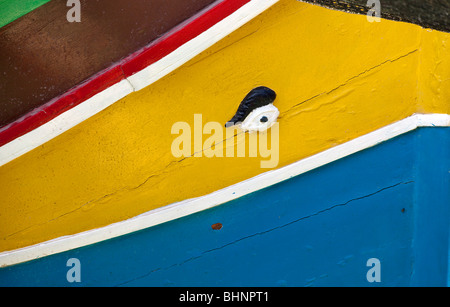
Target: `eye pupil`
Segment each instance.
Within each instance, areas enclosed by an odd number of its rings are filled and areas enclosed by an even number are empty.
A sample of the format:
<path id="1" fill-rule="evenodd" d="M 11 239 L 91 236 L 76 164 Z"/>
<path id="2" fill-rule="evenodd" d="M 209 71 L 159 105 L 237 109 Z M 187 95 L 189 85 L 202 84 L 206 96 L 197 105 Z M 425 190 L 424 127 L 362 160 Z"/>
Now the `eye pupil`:
<path id="1" fill-rule="evenodd" d="M 265 116 L 263 116 L 260 120 L 261 123 L 264 123 L 268 121 L 268 118 Z"/>

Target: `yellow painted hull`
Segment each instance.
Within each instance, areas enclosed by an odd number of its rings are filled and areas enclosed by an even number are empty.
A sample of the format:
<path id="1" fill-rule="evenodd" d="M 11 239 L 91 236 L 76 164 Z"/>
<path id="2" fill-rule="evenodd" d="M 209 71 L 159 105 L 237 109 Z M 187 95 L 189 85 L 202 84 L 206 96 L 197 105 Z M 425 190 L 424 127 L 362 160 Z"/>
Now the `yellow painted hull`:
<path id="1" fill-rule="evenodd" d="M 424 29 L 416 25 L 384 20 L 379 23 L 369 23 L 365 16 L 349 14 L 290 0 L 282 0 L 271 8 L 175 71 L 148 87 L 131 94 L 65 133 L 0 168 L 0 192 L 1 198 L 0 221 L 0 251 L 8 251 L 108 225 L 178 201 L 201 196 L 242 181 L 267 171 L 260 167 L 261 158 L 219 158 L 195 157 L 180 159 L 173 156 L 171 146 L 175 136 L 170 133 L 174 122 L 184 121 L 194 126 L 194 114 L 202 114 L 203 121 L 225 123 L 233 114 L 242 97 L 252 88 L 259 85 L 269 86 L 279 94 L 275 103 L 281 113 L 279 120 L 280 150 L 278 167 L 285 166 L 405 118 L 415 113 L 450 113 L 450 34 Z"/>

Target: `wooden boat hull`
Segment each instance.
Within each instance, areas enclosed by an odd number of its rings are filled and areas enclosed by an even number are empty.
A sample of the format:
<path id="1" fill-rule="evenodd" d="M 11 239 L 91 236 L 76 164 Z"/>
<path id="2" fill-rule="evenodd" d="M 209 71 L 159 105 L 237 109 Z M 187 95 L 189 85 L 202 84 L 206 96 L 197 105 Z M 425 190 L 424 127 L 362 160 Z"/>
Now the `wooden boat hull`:
<path id="1" fill-rule="evenodd" d="M 449 164 L 450 34 L 416 25 L 383 19 L 380 23 L 369 23 L 365 15 L 350 14 L 292 0 L 228 0 L 213 4 L 160 38 L 95 75 L 81 83 L 73 82 L 75 87 L 0 129 L 0 192 L 2 204 L 0 215 L 0 285 L 174 285 L 185 286 L 208 285 L 302 286 L 311 285 L 378 285 L 367 280 L 367 261 L 372 258 L 380 259 L 383 285 L 445 285 L 448 280 L 448 241 Z M 267 156 L 207 156 L 203 146 L 210 133 L 189 139 L 190 153 L 184 157 L 173 154 L 174 124 L 181 122 L 192 128 L 192 136 L 213 121 L 223 128 L 249 90 L 263 84 L 278 93 L 274 104 L 280 112 L 276 134 L 270 141 L 279 141 L 275 164 L 268 169 L 260 166 Z M 82 266 L 82 283 L 68 283 L 68 259 L 78 259 Z M 239 138 L 250 134 L 242 133 L 230 138 L 237 142 L 230 147 L 237 150 L 240 143 L 249 146 L 251 140 Z M 226 153 L 227 145 L 224 133 L 214 147 Z"/>
<path id="2" fill-rule="evenodd" d="M 450 128 L 420 128 L 371 148 L 324 166 L 313 172 L 306 173 L 208 210 L 203 211 L 131 234 L 0 270 L 0 286 L 69 286 L 66 275 L 70 268 L 66 264 L 69 259 L 76 258 L 81 262 L 81 282 L 72 285 L 93 286 L 343 286 L 447 286 L 450 200 L 449 181 Z M 367 278 L 368 271 L 367 260 L 378 258 L 381 264 L 381 283 L 370 283 Z M 223 228 L 214 230 L 211 226 L 220 222 Z"/>

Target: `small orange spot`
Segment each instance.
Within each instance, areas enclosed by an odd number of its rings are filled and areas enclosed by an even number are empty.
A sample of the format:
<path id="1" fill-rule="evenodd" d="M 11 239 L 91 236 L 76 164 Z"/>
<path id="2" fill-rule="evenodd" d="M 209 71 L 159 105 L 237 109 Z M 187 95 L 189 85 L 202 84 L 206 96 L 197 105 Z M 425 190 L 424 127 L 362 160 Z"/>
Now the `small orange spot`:
<path id="1" fill-rule="evenodd" d="M 211 226 L 213 230 L 218 230 L 222 229 L 223 225 L 221 223 L 218 223 L 214 224 Z"/>

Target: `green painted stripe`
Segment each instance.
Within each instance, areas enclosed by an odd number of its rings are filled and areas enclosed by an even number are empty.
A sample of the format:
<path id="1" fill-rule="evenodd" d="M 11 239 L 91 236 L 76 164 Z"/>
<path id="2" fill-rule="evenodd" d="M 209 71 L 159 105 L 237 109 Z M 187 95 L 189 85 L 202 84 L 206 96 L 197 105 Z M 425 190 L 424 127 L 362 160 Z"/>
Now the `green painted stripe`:
<path id="1" fill-rule="evenodd" d="M 26 14 L 30 12 L 51 0 L 0 0 L 0 28 L 8 24 Z"/>

